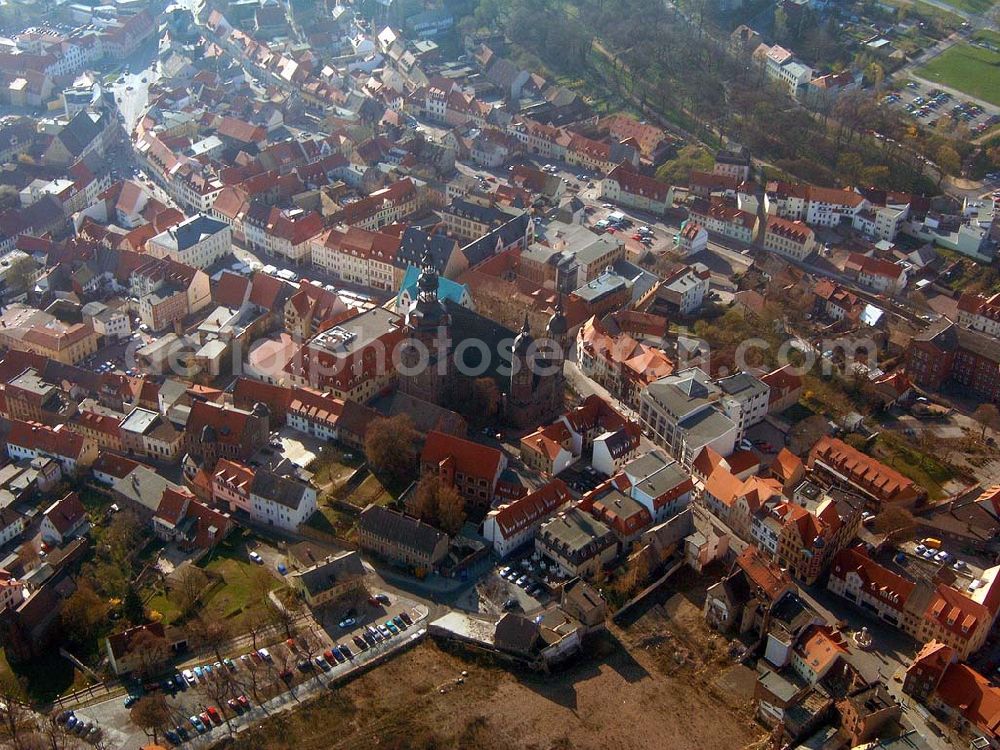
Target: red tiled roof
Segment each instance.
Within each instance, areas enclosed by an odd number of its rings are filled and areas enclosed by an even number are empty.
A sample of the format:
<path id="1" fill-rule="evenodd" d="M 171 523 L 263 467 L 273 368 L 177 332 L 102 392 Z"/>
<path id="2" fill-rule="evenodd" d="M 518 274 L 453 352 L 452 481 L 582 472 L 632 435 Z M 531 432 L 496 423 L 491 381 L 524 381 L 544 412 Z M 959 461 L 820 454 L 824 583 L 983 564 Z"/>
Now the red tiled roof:
<path id="1" fill-rule="evenodd" d="M 62 456 L 78 459 L 83 452 L 85 443 L 85 439 L 81 436 L 68 430 L 49 427 L 36 422 L 26 422 L 12 418 L 11 425 L 7 438 L 7 444 L 45 452 L 53 455 Z"/>
<path id="2" fill-rule="evenodd" d="M 401 237 L 381 232 L 372 232 L 356 227 L 349 227 L 343 228 L 335 227 L 328 232 L 322 240 L 325 246 L 356 257 L 391 264 L 396 257 L 401 243 Z"/>
<path id="3" fill-rule="evenodd" d="M 948 666 L 936 689 L 936 697 L 943 703 L 949 706 L 982 731 L 989 737 L 995 740 L 1000 732 L 1000 687 L 994 685 L 985 677 L 966 664 L 956 663 Z"/>
<path id="4" fill-rule="evenodd" d="M 495 516 L 497 524 L 503 536 L 508 539 L 551 515 L 562 505 L 573 500 L 565 484 L 560 479 L 553 479 L 537 490 L 498 508 Z"/>
<path id="5" fill-rule="evenodd" d="M 252 286 L 250 298 L 250 302 L 262 308 L 273 310 L 277 307 L 282 297 L 282 292 L 287 294 L 291 288 L 281 280 L 258 271 L 254 273 L 251 280 Z"/>
<path id="6" fill-rule="evenodd" d="M 472 477 L 483 478 L 491 482 L 498 476 L 501 467 L 503 456 L 499 450 L 448 434 L 432 430 L 428 435 L 421 456 L 421 464 L 436 466 L 447 459 L 454 461 L 456 471 Z"/>
<path id="7" fill-rule="evenodd" d="M 107 451 L 102 451 L 99 455 L 91 469 L 95 472 L 104 473 L 119 479 L 127 475 L 133 470 L 143 464 L 130 458 Z"/>
<path id="8" fill-rule="evenodd" d="M 228 271 L 224 271 L 220 279 L 211 285 L 212 300 L 217 304 L 239 310 L 247 298 L 247 292 L 250 285 L 250 279 L 245 276 Z"/>
<path id="9" fill-rule="evenodd" d="M 186 508 L 188 504 L 192 499 L 192 494 L 185 492 L 181 492 L 172 488 L 168 487 L 164 491 L 154 517 L 175 527 L 184 517 Z"/>
<path id="10" fill-rule="evenodd" d="M 893 469 L 836 438 L 824 436 L 813 447 L 809 455 L 807 464 L 811 469 L 817 460 L 883 502 L 899 501 L 906 502 L 914 500 L 919 494 L 918 489 L 912 481 Z"/>
<path id="11" fill-rule="evenodd" d="M 763 592 L 769 600 L 774 601 L 789 587 L 793 586 L 792 582 L 787 573 L 764 556 L 757 547 L 751 544 L 737 557 L 737 565 L 742 569 L 756 589 Z"/>
<path id="12" fill-rule="evenodd" d="M 777 235 L 793 241 L 799 244 L 804 244 L 814 236 L 813 230 L 800 221 L 792 221 L 774 216 L 768 219 L 766 229 L 768 233 Z"/>
<path id="13" fill-rule="evenodd" d="M 832 562 L 831 575 L 844 580 L 849 573 L 855 573 L 861 578 L 863 590 L 870 596 L 883 602 L 897 611 L 902 611 L 915 586 L 912 582 L 896 574 L 879 564 L 857 549 L 849 548 L 837 553 Z"/>
<path id="14" fill-rule="evenodd" d="M 550 462 L 555 460 L 562 450 L 566 450 L 562 444 L 572 439 L 569 430 L 563 422 L 558 421 L 539 429 L 532 433 L 523 437 L 520 443 L 522 452 L 526 449 L 535 451 L 544 455 Z"/>
<path id="15" fill-rule="evenodd" d="M 300 416 L 312 422 L 318 422 L 328 426 L 336 426 L 343 411 L 345 401 L 312 389 L 302 388 L 295 388 L 288 411 Z"/>
<path id="16" fill-rule="evenodd" d="M 219 136 L 232 139 L 242 143 L 249 144 L 256 143 L 262 141 L 266 138 L 266 131 L 263 127 L 254 125 L 234 117 L 227 116 L 223 117 L 217 128 L 217 132 Z"/>
<path id="17" fill-rule="evenodd" d="M 662 202 L 666 200 L 669 194 L 671 185 L 638 173 L 624 165 L 620 165 L 611 170 L 606 179 L 614 181 L 618 183 L 622 191 L 634 195 L 638 195 L 657 202 Z"/>
<path id="18" fill-rule="evenodd" d="M 935 621 L 942 627 L 960 638 L 970 639 L 984 623 L 992 622 L 991 612 L 984 606 L 945 584 L 939 582 L 924 614 L 925 618 Z"/>
<path id="19" fill-rule="evenodd" d="M 852 251 L 849 255 L 844 268 L 845 272 L 863 272 L 872 275 L 881 276 L 895 280 L 902 275 L 903 269 L 900 265 L 858 253 Z"/>
<path id="20" fill-rule="evenodd" d="M 62 536 L 78 524 L 85 517 L 85 510 L 77 492 L 71 492 L 45 510 L 45 516 Z"/>
<path id="21" fill-rule="evenodd" d="M 263 403 L 268 406 L 274 419 L 283 423 L 293 395 L 293 389 L 271 384 L 245 377 L 238 377 L 233 388 L 233 402 L 236 407 L 247 410 L 252 409 L 255 403 Z"/>

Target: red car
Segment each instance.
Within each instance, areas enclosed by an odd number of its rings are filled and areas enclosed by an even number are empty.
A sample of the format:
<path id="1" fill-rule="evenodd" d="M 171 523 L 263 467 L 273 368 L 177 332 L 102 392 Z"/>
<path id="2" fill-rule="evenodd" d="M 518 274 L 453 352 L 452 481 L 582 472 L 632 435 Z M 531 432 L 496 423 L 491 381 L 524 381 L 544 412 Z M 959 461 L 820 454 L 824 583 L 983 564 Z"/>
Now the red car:
<path id="1" fill-rule="evenodd" d="M 206 712 L 211 719 L 212 722 L 217 725 L 221 725 L 223 720 L 217 708 L 213 706 L 209 706 L 206 710 Z"/>
<path id="2" fill-rule="evenodd" d="M 250 706 L 250 702 L 246 695 L 240 695 L 236 699 L 240 706 L 247 710 Z"/>
<path id="3" fill-rule="evenodd" d="M 207 711 L 204 711 L 199 714 L 199 717 L 206 727 L 210 728 L 214 725 L 210 715 Z"/>

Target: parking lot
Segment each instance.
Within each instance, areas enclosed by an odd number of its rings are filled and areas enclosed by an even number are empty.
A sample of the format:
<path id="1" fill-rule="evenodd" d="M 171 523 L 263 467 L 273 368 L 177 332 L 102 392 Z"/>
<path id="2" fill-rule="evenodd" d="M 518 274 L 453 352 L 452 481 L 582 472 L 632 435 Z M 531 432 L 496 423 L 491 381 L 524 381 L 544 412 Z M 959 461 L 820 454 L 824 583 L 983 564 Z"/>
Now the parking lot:
<path id="1" fill-rule="evenodd" d="M 888 94 L 882 101 L 888 105 L 903 109 L 924 125 L 933 126 L 940 117 L 948 115 L 958 122 L 964 123 L 974 135 L 978 135 L 1000 121 L 1000 115 L 988 112 L 978 104 L 963 98 L 957 97 L 934 86 L 921 81 L 911 80 L 898 92 Z"/>
<path id="2" fill-rule="evenodd" d="M 307 630 L 290 639 L 255 649 L 250 643 L 240 652 L 232 653 L 220 660 L 207 659 L 178 666 L 173 674 L 145 687 L 147 691 L 162 692 L 166 697 L 171 727 L 165 735 L 166 742 L 174 746 L 190 744 L 206 746 L 221 739 L 221 733 L 264 716 L 263 704 L 271 711 L 305 691 L 320 687 L 328 681 L 404 645 L 421 630 L 420 624 L 427 616 L 427 609 L 409 600 L 382 594 L 364 618 L 342 628 L 333 622 L 336 637 L 331 638 L 325 630 Z M 148 744 L 146 735 L 131 722 L 129 710 L 136 700 L 134 691 L 131 697 L 116 698 L 73 711 L 73 724 L 97 726 L 99 731 L 91 740 L 102 739 L 105 746 L 115 748 L 133 748 Z"/>

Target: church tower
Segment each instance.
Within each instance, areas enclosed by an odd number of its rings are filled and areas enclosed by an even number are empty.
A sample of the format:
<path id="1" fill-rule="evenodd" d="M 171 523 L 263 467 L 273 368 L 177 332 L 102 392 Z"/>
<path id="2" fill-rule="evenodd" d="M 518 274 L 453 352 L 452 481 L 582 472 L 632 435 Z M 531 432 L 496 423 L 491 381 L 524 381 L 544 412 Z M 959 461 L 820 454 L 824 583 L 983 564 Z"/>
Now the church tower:
<path id="1" fill-rule="evenodd" d="M 399 388 L 401 392 L 439 405 L 450 381 L 452 369 L 451 355 L 452 345 L 449 339 L 450 315 L 438 296 L 439 275 L 428 252 L 421 259 L 421 272 L 418 278 L 416 295 L 405 316 L 404 332 L 405 336 L 400 358 Z"/>
<path id="2" fill-rule="evenodd" d="M 530 333 L 528 318 L 526 313 L 521 330 L 514 340 L 512 348 L 512 368 L 509 396 L 510 405 L 517 411 L 521 411 L 532 401 L 534 386 L 534 368 L 533 353 L 529 358 L 529 352 L 534 341 Z"/>

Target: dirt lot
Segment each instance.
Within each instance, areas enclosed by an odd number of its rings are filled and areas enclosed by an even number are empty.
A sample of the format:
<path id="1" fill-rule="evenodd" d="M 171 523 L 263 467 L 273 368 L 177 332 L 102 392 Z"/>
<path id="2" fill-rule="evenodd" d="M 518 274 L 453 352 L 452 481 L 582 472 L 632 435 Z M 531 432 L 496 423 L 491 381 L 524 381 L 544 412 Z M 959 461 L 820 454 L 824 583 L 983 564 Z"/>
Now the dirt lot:
<path id="1" fill-rule="evenodd" d="M 658 604 L 625 631 L 614 631 L 595 643 L 593 656 L 551 676 L 515 674 L 476 657 L 450 652 L 430 641 L 319 700 L 239 738 L 237 748 L 321 750 L 367 746 L 420 750 L 444 748 L 531 748 L 539 750 L 588 748 L 642 750 L 669 746 L 678 750 L 724 747 L 741 748 L 757 742 L 763 734 L 749 717 L 746 703 L 728 687 L 715 687 L 714 679 L 728 671 L 725 641 L 717 642 L 718 661 L 701 658 L 698 640 L 704 635 L 695 601 L 676 595 L 663 607 Z M 678 645 L 687 655 L 682 663 L 674 657 Z M 462 684 L 455 684 L 464 669 L 469 673 Z M 672 624 L 678 631 L 664 635 Z"/>

